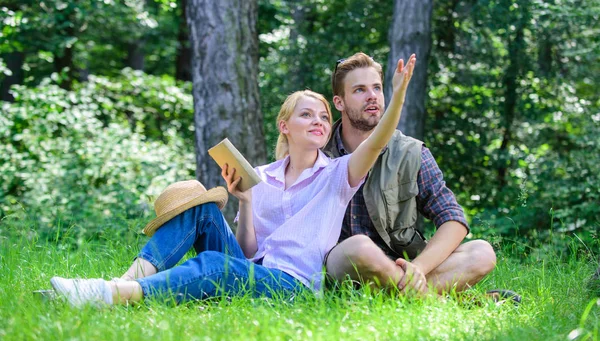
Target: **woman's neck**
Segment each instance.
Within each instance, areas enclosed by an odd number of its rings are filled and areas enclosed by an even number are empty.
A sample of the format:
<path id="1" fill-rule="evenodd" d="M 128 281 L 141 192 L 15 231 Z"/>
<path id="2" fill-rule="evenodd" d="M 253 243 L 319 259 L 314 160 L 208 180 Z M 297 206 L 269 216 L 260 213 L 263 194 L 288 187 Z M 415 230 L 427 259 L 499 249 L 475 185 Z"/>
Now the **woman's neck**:
<path id="1" fill-rule="evenodd" d="M 306 169 L 313 167 L 318 157 L 318 150 L 306 151 L 308 150 L 298 150 L 290 146 L 289 153 L 289 162 L 286 168 L 285 173 L 285 187 L 286 189 L 293 185 L 302 172 Z"/>

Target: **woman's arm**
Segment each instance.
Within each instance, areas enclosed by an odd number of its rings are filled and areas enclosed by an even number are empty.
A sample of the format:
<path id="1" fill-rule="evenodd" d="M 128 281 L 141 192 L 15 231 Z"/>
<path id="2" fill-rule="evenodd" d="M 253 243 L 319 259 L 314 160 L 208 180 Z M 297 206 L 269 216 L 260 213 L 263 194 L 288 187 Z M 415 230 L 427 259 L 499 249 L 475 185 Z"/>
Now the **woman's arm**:
<path id="1" fill-rule="evenodd" d="M 397 68 L 392 80 L 393 88 L 392 98 L 384 114 L 371 135 L 358 146 L 356 150 L 352 153 L 348 162 L 348 181 L 351 187 L 357 186 L 374 164 L 381 151 L 387 144 L 391 138 L 396 128 L 400 118 L 407 88 L 412 75 L 416 61 L 416 57 L 413 53 L 405 67 L 402 59 L 398 60 Z"/>
<path id="2" fill-rule="evenodd" d="M 236 238 L 244 253 L 247 258 L 251 258 L 256 254 L 258 247 L 253 223 L 252 206 L 252 189 L 242 192 L 238 190 L 237 186 L 241 180 L 241 177 L 234 181 L 233 180 L 235 173 L 235 168 L 229 169 L 226 163 L 222 169 L 222 177 L 226 180 L 228 191 L 239 200 L 239 211 L 238 224 L 236 234 Z"/>

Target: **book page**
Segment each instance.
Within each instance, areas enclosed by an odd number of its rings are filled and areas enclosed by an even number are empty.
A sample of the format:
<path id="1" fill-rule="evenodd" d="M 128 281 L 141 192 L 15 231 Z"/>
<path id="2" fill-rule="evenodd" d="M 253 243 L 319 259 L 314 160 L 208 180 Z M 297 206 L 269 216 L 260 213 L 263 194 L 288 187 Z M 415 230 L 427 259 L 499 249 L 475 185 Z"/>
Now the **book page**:
<path id="1" fill-rule="evenodd" d="M 221 168 L 226 164 L 228 164 L 230 168 L 236 168 L 234 179 L 235 180 L 241 176 L 243 178 L 238 185 L 238 190 L 245 191 L 262 181 L 251 165 L 226 137 L 224 140 L 208 150 L 209 155 L 214 159 Z"/>

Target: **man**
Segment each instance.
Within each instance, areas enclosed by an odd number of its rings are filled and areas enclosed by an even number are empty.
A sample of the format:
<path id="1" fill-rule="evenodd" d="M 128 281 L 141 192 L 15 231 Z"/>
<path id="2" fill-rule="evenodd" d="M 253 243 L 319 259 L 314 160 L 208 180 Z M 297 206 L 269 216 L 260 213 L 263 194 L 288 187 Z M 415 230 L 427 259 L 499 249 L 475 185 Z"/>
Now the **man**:
<path id="1" fill-rule="evenodd" d="M 462 291 L 475 284 L 494 269 L 496 261 L 494 250 L 488 242 L 478 239 L 460 244 L 470 231 L 461 206 L 457 202 L 451 190 L 446 187 L 442 173 L 431 154 L 422 142 L 396 131 L 388 146 L 383 150 L 364 184 L 353 198 L 347 209 L 339 242 L 329 253 L 325 262 L 328 275 L 335 280 L 342 280 L 348 277 L 383 288 L 397 286 L 402 292 L 413 291 L 424 293 L 431 289 L 439 293 L 455 290 Z M 332 76 L 333 103 L 343 116 L 332 127 L 332 137 L 323 150 L 333 158 L 353 152 L 372 132 L 384 112 L 383 74 L 381 65 L 362 52 L 339 61 Z M 416 229 L 417 212 L 432 220 L 437 229 L 430 241 L 425 241 L 421 232 Z"/>

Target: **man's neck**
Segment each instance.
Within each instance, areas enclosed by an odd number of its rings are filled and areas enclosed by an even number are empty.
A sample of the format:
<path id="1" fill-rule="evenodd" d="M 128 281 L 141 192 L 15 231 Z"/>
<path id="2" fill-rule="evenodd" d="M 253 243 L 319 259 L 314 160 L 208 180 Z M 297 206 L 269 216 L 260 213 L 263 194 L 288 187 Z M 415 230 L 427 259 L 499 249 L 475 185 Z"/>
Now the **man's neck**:
<path id="1" fill-rule="evenodd" d="M 359 130 L 353 127 L 347 117 L 347 115 L 342 115 L 342 125 L 340 133 L 343 145 L 347 152 L 350 153 L 354 152 L 359 145 L 370 136 L 373 130 L 369 131 L 365 131 Z"/>

